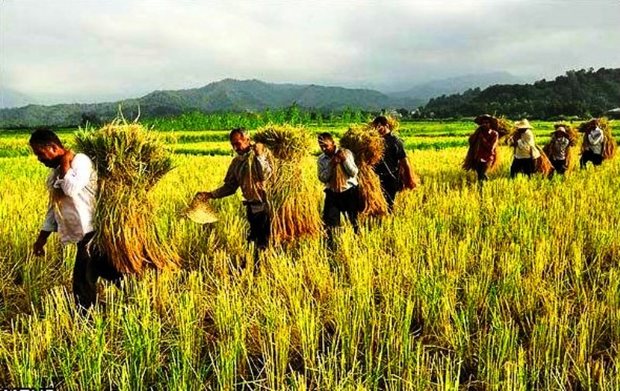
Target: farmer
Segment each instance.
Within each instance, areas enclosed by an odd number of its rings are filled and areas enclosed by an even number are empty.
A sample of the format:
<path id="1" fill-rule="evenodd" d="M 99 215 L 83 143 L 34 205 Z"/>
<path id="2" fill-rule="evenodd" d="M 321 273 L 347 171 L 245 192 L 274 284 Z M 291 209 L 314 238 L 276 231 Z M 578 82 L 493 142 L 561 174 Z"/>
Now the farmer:
<path id="1" fill-rule="evenodd" d="M 265 182 L 271 175 L 272 169 L 266 155 L 266 150 L 263 144 L 257 143 L 252 143 L 244 128 L 235 128 L 229 134 L 229 140 L 234 150 L 238 154 L 233 159 L 229 167 L 222 186 L 210 192 L 201 192 L 197 194 L 205 200 L 222 198 L 232 195 L 240 188 L 244 199 L 243 203 L 246 208 L 246 214 L 250 226 L 248 241 L 254 244 L 255 248 L 254 257 L 254 272 L 258 271 L 259 252 L 263 250 L 268 246 L 271 230 L 271 224 L 270 213 L 265 188 Z"/>
<path id="2" fill-rule="evenodd" d="M 497 161 L 497 147 L 499 138 L 498 127 L 498 120 L 488 114 L 477 116 L 474 121 L 478 126 L 474 133 L 469 136 L 469 148 L 465 162 L 463 166 L 466 170 L 473 170 L 477 173 L 478 181 L 481 183 L 488 180 L 487 172 L 492 168 Z"/>
<path id="3" fill-rule="evenodd" d="M 388 119 L 384 116 L 378 116 L 373 120 L 372 125 L 383 138 L 384 142 L 384 152 L 381 160 L 374 168 L 375 173 L 379 176 L 382 192 L 387 202 L 389 212 L 392 212 L 397 193 L 406 187 L 411 188 L 416 187 L 412 178 L 412 171 L 406 155 L 403 141 L 393 134 Z M 403 174 L 401 178 L 401 170 Z"/>
<path id="4" fill-rule="evenodd" d="M 345 213 L 356 233 L 358 233 L 358 224 L 357 220 L 359 208 L 359 194 L 357 177 L 358 169 L 355 163 L 353 153 L 346 149 L 337 147 L 332 135 L 326 132 L 318 135 L 318 143 L 322 153 L 318 159 L 318 178 L 324 184 L 326 196 L 322 218 L 328 234 L 328 245 L 330 249 L 334 249 L 333 234 L 334 229 L 340 225 L 340 214 Z"/>
<path id="5" fill-rule="evenodd" d="M 549 158 L 555 170 L 558 174 L 563 175 L 568 168 L 568 160 L 569 149 L 574 143 L 571 139 L 568 133 L 565 125 L 561 124 L 554 125 L 555 130 L 552 135 L 551 139 L 546 149 L 548 152 Z"/>
<path id="6" fill-rule="evenodd" d="M 50 195 L 48 210 L 41 230 L 32 250 L 36 256 L 45 256 L 44 247 L 51 232 L 58 231 L 62 244 L 77 243 L 77 251 L 73 274 L 73 293 L 77 304 L 84 309 L 91 306 L 97 301 L 97 281 L 99 277 L 112 281 L 118 282 L 122 276 L 109 262 L 106 256 L 95 245 L 93 239 L 94 235 L 93 220 L 97 190 L 97 174 L 90 158 L 84 154 L 75 154 L 64 146 L 56 134 L 51 130 L 42 128 L 34 131 L 30 137 L 29 144 L 40 162 L 51 169 L 46 182 Z"/>
<path id="7" fill-rule="evenodd" d="M 585 131 L 582 149 L 582 154 L 580 160 L 580 168 L 585 169 L 589 161 L 595 166 L 601 165 L 604 158 L 603 154 L 604 150 L 605 136 L 602 130 L 598 125 L 598 121 L 596 119 L 591 121 Z"/>
<path id="8" fill-rule="evenodd" d="M 515 122 L 516 134 L 512 137 L 511 144 L 514 148 L 514 158 L 510 170 L 510 177 L 513 178 L 519 173 L 523 173 L 529 177 L 535 172 L 536 168 L 535 160 L 541 157 L 541 155 L 535 143 L 532 131 L 532 127 L 527 119 Z"/>

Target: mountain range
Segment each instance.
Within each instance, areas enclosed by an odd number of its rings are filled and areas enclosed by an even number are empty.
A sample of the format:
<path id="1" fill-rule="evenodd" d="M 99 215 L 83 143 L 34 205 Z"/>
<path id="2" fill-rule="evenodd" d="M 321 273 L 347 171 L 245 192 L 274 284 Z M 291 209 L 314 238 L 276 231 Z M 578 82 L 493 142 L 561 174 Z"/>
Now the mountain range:
<path id="1" fill-rule="evenodd" d="M 179 90 L 157 90 L 139 98 L 103 103 L 41 105 L 31 104 L 26 106 L 0 109 L 0 128 L 45 126 L 74 126 L 80 123 L 83 117 L 96 118 L 104 121 L 114 118 L 120 105 L 128 118 L 136 117 L 139 109 L 142 118 L 170 116 L 192 111 L 209 112 L 223 112 L 227 111 L 250 112 L 286 107 L 296 104 L 301 107 L 326 112 L 343 110 L 347 108 L 375 111 L 386 109 L 404 108 L 412 110 L 423 105 L 432 97 L 452 93 L 460 92 L 473 87 L 482 87 L 491 84 L 514 80 L 518 79 L 507 73 L 492 73 L 466 76 L 429 82 L 398 93 L 383 93 L 375 90 L 311 85 L 269 83 L 258 80 L 242 80 L 226 79 L 208 84 L 199 88 Z M 23 103 L 28 97 L 15 92 L 1 93 L 5 106 Z"/>

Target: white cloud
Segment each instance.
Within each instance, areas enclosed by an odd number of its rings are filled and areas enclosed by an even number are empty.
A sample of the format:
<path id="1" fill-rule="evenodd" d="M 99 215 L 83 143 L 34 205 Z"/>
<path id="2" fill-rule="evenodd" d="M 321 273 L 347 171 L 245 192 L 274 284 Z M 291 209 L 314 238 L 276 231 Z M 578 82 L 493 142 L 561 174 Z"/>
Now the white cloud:
<path id="1" fill-rule="evenodd" d="M 262 79 L 275 82 L 294 82 L 382 88 L 406 87 L 417 82 L 482 71 L 503 70 L 519 74 L 552 77 L 569 69 L 588 67 L 620 67 L 620 52 L 615 48 L 620 40 L 620 28 L 617 23 L 620 7 L 619 1 L 495 1 L 487 0 L 465 1 L 243 1 L 232 4 L 224 1 L 67 1 L 3 0 L 0 4 L 0 39 L 2 43 L 0 84 L 4 87 L 49 100 L 89 100 L 141 95 L 152 90 L 197 87 L 226 77 Z"/>

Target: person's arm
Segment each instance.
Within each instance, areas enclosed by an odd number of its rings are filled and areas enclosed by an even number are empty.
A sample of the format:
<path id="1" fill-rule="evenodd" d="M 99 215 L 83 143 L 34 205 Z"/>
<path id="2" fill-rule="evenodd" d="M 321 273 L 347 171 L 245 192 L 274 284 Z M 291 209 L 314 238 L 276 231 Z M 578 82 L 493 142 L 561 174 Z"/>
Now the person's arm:
<path id="1" fill-rule="evenodd" d="M 78 154 L 68 163 L 64 162 L 61 166 L 60 174 L 60 178 L 54 182 L 54 187 L 60 187 L 65 194 L 70 197 L 78 196 L 76 195 L 89 184 L 91 175 L 94 169 L 92 162 L 86 155 Z"/>
<path id="2" fill-rule="evenodd" d="M 352 152 L 348 150 L 345 151 L 347 152 L 343 151 L 343 153 L 345 158 L 344 159 L 341 164 L 343 165 L 344 170 L 350 178 L 351 177 L 355 177 L 358 173 L 358 168 L 355 163 L 354 157 Z"/>
<path id="3" fill-rule="evenodd" d="M 262 144 L 258 143 L 253 146 L 255 153 L 254 163 L 256 168 L 256 173 L 260 181 L 264 181 L 270 177 L 272 173 L 272 168 L 266 153 Z"/>
<path id="4" fill-rule="evenodd" d="M 603 142 L 603 135 L 602 131 L 598 130 L 596 130 L 591 132 L 588 135 L 588 140 L 591 145 L 596 145 Z"/>
<path id="5" fill-rule="evenodd" d="M 37 256 L 41 256 L 45 255 L 44 248 L 48 238 L 52 232 L 57 231 L 57 223 L 55 219 L 53 206 L 51 203 L 47 212 L 42 226 L 37 238 L 33 246 L 33 253 Z"/>
<path id="6" fill-rule="evenodd" d="M 217 199 L 226 197 L 234 194 L 239 186 L 239 184 L 234 174 L 237 164 L 239 164 L 237 160 L 233 160 L 233 161 L 229 167 L 222 186 L 210 192 L 204 193 L 210 198 Z"/>
<path id="7" fill-rule="evenodd" d="M 329 183 L 333 175 L 333 171 L 330 159 L 325 155 L 321 155 L 318 160 L 317 165 L 317 169 L 318 179 L 323 183 Z"/>

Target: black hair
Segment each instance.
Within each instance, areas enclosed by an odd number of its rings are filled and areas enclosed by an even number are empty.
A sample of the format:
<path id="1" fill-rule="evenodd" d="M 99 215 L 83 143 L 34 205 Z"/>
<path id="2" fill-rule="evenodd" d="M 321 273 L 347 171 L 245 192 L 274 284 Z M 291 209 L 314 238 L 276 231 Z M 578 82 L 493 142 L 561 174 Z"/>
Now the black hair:
<path id="1" fill-rule="evenodd" d="M 37 128 L 31 135 L 29 141 L 30 145 L 43 146 L 48 146 L 55 145 L 59 147 L 65 149 L 61 141 L 57 135 L 49 128 Z"/>
<path id="2" fill-rule="evenodd" d="M 328 132 L 323 132 L 319 134 L 318 137 L 319 142 L 321 142 L 323 140 L 329 140 L 333 142 L 334 140 L 332 134 Z"/>
<path id="3" fill-rule="evenodd" d="M 246 129 L 242 127 L 238 127 L 231 130 L 229 134 L 229 141 L 232 141 L 233 136 L 236 134 L 240 135 L 244 137 L 247 137 L 247 131 Z"/>
<path id="4" fill-rule="evenodd" d="M 372 123 L 375 127 L 380 125 L 383 126 L 389 126 L 388 119 L 384 116 L 377 116 L 373 121 Z"/>

